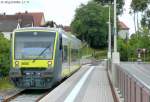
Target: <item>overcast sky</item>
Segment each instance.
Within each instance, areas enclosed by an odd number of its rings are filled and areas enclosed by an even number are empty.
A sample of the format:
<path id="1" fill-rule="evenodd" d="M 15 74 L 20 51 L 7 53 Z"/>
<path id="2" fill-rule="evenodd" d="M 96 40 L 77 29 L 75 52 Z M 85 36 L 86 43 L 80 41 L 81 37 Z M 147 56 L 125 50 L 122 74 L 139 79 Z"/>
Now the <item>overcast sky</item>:
<path id="1" fill-rule="evenodd" d="M 75 13 L 75 9 L 82 3 L 85 4 L 90 0 L 0 0 L 0 11 L 1 13 L 6 12 L 6 14 L 13 14 L 17 12 L 25 12 L 27 10 L 29 12 L 44 12 L 45 18 L 47 20 L 53 20 L 58 24 L 69 25 L 73 19 Z M 133 21 L 133 17 L 132 16 L 128 14 L 129 10 L 129 8 L 131 0 L 125 0 L 126 2 L 125 9 L 125 13 L 121 16 L 119 17 L 121 21 L 123 21 L 130 29 L 130 33 L 133 33 L 134 31 Z M 25 3 L 13 3 L 7 4 L 9 3 L 3 3 L 3 1 L 24 1 Z M 30 2 L 28 3 L 27 1 L 28 1 Z"/>

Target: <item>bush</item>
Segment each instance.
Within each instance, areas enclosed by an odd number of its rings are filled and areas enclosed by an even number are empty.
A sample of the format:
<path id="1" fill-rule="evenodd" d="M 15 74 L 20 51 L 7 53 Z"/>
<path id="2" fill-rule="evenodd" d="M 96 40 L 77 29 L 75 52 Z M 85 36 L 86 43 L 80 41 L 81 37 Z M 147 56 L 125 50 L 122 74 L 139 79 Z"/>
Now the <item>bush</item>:
<path id="1" fill-rule="evenodd" d="M 4 38 L 4 36 L 1 32 L 0 35 L 0 72 L 3 76 L 7 76 L 9 72 L 10 64 L 10 41 L 8 39 Z"/>

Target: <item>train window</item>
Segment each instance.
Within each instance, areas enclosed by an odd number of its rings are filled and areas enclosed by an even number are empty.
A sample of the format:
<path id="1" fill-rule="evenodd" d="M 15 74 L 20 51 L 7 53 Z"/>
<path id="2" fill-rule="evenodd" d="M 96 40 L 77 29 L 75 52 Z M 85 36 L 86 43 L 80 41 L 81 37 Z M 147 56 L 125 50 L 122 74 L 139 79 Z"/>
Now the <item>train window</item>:
<path id="1" fill-rule="evenodd" d="M 60 42 L 59 47 L 61 51 L 62 49 L 62 35 L 60 33 Z"/>
<path id="2" fill-rule="evenodd" d="M 42 59 L 52 59 L 54 47 L 55 33 L 56 32 L 35 32 L 37 33 L 33 32 L 16 32 L 15 35 L 15 59 L 39 59 L 37 60 Z"/>
<path id="3" fill-rule="evenodd" d="M 63 62 L 67 62 L 68 56 L 68 47 L 67 46 L 63 46 Z"/>
<path id="4" fill-rule="evenodd" d="M 79 57 L 79 50 L 77 49 L 72 49 L 71 51 L 72 57 L 72 61 L 77 61 Z"/>

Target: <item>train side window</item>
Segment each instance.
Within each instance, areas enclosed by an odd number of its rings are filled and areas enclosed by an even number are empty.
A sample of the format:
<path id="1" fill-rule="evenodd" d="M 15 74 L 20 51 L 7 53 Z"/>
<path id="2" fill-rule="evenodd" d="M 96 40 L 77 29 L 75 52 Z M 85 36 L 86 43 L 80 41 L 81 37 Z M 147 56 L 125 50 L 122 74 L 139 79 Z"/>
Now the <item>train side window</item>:
<path id="1" fill-rule="evenodd" d="M 59 49 L 62 50 L 62 35 L 60 35 L 60 40 Z"/>

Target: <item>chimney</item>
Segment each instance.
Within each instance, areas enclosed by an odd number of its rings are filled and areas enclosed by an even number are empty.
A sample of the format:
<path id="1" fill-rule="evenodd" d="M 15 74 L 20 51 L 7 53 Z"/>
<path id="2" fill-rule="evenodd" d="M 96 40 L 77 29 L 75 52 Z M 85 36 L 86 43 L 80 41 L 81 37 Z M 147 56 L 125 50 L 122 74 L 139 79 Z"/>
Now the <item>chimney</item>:
<path id="1" fill-rule="evenodd" d="M 19 12 L 15 14 L 19 15 L 22 14 L 20 13 L 22 12 Z"/>
<path id="2" fill-rule="evenodd" d="M 6 16 L 6 13 L 4 11 L 3 15 Z"/>
<path id="3" fill-rule="evenodd" d="M 27 12 L 29 11 L 25 11 L 25 14 L 29 13 Z"/>

